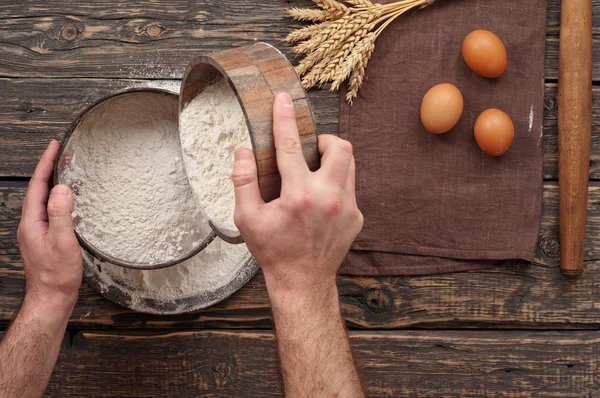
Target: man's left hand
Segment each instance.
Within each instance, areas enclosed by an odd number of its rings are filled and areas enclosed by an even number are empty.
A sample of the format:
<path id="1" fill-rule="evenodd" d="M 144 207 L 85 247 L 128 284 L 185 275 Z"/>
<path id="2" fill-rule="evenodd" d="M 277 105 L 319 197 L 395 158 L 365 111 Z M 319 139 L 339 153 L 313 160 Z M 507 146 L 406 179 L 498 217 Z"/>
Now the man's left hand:
<path id="1" fill-rule="evenodd" d="M 80 247 L 74 233 L 71 214 L 73 210 L 74 202 L 73 193 L 67 185 L 56 185 L 49 194 L 49 184 L 54 168 L 54 164 L 59 148 L 58 142 L 53 140 L 44 153 L 32 177 L 23 203 L 22 216 L 17 235 L 26 277 L 26 295 L 28 299 L 47 301 L 59 300 L 71 306 L 75 304 L 82 278 L 82 256 Z"/>

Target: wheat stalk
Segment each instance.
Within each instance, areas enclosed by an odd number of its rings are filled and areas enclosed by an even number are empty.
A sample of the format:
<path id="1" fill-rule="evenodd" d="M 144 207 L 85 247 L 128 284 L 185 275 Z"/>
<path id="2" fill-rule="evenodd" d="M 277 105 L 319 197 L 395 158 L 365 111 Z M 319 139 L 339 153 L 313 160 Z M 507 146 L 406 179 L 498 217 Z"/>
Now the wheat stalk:
<path id="1" fill-rule="evenodd" d="M 335 11 L 344 12 L 348 11 L 348 7 L 343 4 L 344 3 L 339 2 L 336 0 L 313 0 L 314 3 L 323 9 L 327 10 L 331 10 Z"/>
<path id="2" fill-rule="evenodd" d="M 349 78 L 353 71 L 357 70 L 357 68 L 366 68 L 366 65 L 374 49 L 374 44 L 377 36 L 374 32 L 370 32 L 356 44 L 348 57 L 347 57 L 331 79 L 332 82 L 331 91 L 337 90 L 344 81 Z"/>
<path id="3" fill-rule="evenodd" d="M 302 81 L 303 86 L 307 89 L 316 86 L 321 86 L 331 83 L 330 90 L 337 90 L 344 81 L 348 80 L 348 88 L 345 99 L 351 104 L 356 97 L 364 79 L 366 68 L 374 50 L 377 37 L 398 17 L 411 9 L 422 8 L 431 4 L 436 0 L 402 0 L 384 5 L 376 4 L 369 0 L 312 0 L 319 8 L 315 9 L 295 8 L 285 11 L 293 18 L 300 21 L 311 21 L 316 23 L 291 32 L 284 40 L 287 45 L 294 45 L 293 52 L 304 57 L 295 68 Z"/>
<path id="4" fill-rule="evenodd" d="M 375 46 L 375 39 L 369 41 L 363 50 L 363 55 L 359 64 L 356 69 L 352 70 L 349 77 L 348 88 L 345 98 L 348 102 L 352 105 L 355 98 L 357 97 L 358 91 L 362 84 L 365 73 L 366 68 L 370 58 L 374 50 Z"/>
<path id="5" fill-rule="evenodd" d="M 354 49 L 357 44 L 367 36 L 368 32 L 372 30 L 374 26 L 371 20 L 379 16 L 379 12 L 373 14 L 366 24 L 363 25 L 354 35 L 344 42 L 340 50 L 336 53 L 334 58 L 327 66 L 319 79 L 319 83 L 322 85 L 334 80 L 335 76 L 337 76 L 346 59 Z"/>
<path id="6" fill-rule="evenodd" d="M 284 42 L 289 45 L 302 41 L 306 40 L 313 37 L 327 27 L 331 22 L 322 22 L 324 23 L 318 24 L 309 25 L 300 29 L 293 31 L 285 38 Z"/>
<path id="7" fill-rule="evenodd" d="M 327 20 L 327 13 L 325 10 L 313 9 L 294 8 L 286 10 L 286 13 L 293 18 L 297 20 L 302 21 L 321 22 Z"/>
<path id="8" fill-rule="evenodd" d="M 349 4 L 350 4 L 354 6 L 365 7 L 371 7 L 375 5 L 370 1 L 368 0 L 344 0 Z"/>

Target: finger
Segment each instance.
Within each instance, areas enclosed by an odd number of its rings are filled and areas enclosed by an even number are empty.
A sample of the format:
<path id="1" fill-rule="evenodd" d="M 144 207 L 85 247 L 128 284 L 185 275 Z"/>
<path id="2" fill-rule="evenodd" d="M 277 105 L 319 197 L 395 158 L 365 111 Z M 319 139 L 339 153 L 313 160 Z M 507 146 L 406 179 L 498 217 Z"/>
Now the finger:
<path id="1" fill-rule="evenodd" d="M 46 206 L 48 199 L 49 182 L 54 169 L 54 164 L 59 148 L 59 144 L 56 140 L 52 140 L 43 154 L 34 172 L 29 184 L 23 204 L 22 213 L 22 217 L 27 222 L 48 221 Z"/>
<path id="2" fill-rule="evenodd" d="M 47 212 L 48 210 L 49 234 L 55 241 L 64 241 L 72 237 L 74 233 L 73 231 L 72 214 L 74 203 L 74 198 L 71 190 L 68 186 L 60 184 L 55 186 L 52 190 L 48 201 Z"/>
<path id="3" fill-rule="evenodd" d="M 235 153 L 235 160 L 233 168 L 232 178 L 235 191 L 235 196 L 236 204 L 235 211 L 240 214 L 255 210 L 264 202 L 261 197 L 258 183 L 257 168 L 253 152 L 248 149 L 238 149 Z"/>
<path id="4" fill-rule="evenodd" d="M 326 150 L 334 143 L 341 139 L 335 135 L 331 134 L 322 134 L 318 136 L 318 148 L 321 158 L 325 154 Z"/>
<path id="5" fill-rule="evenodd" d="M 346 192 L 351 195 L 355 203 L 356 203 L 356 192 L 355 188 L 356 182 L 355 184 L 356 178 L 356 169 L 354 156 L 352 156 L 351 162 L 349 167 L 345 188 Z"/>
<path id="6" fill-rule="evenodd" d="M 353 157 L 352 152 L 352 145 L 347 141 L 331 135 L 321 135 L 319 138 L 319 151 L 322 153 L 321 166 L 318 173 L 325 176 L 330 183 L 345 187 L 351 163 Z"/>
<path id="7" fill-rule="evenodd" d="M 289 188 L 293 189 L 302 184 L 305 176 L 309 170 L 303 155 L 295 116 L 295 112 L 291 98 L 287 93 L 279 93 L 275 99 L 273 109 L 273 129 L 277 160 L 278 169 L 282 178 L 282 190 Z"/>

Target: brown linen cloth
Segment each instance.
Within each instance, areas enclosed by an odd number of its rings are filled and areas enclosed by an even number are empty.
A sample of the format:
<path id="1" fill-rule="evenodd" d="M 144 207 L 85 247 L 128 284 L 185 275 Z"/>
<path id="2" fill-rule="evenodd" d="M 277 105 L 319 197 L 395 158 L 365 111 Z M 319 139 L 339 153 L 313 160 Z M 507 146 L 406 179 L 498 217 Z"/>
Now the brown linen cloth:
<path id="1" fill-rule="evenodd" d="M 341 93 L 340 136 L 352 142 L 355 152 L 357 176 L 357 201 L 365 217 L 365 223 L 342 267 L 341 273 L 365 275 L 394 275 L 439 273 L 472 269 L 518 259 L 531 261 L 534 257 L 539 231 L 543 182 L 543 149 L 542 144 L 546 10 L 546 0 L 437 0 L 431 7 L 401 16 L 380 36 L 366 72 L 365 82 L 353 107 L 346 104 Z M 443 81 L 455 84 L 462 92 L 465 104 L 463 114 L 457 126 L 444 135 L 432 135 L 423 128 L 419 117 L 421 99 L 430 87 Z M 497 34 L 505 44 L 508 55 L 508 68 L 499 79 L 486 79 L 472 72 L 462 59 L 461 46 L 466 34 L 477 29 L 487 29 Z M 480 150 L 473 136 L 473 126 L 478 115 L 487 108 L 498 108 L 510 114 L 515 126 L 515 137 L 511 149 L 501 157 L 490 157 Z"/>

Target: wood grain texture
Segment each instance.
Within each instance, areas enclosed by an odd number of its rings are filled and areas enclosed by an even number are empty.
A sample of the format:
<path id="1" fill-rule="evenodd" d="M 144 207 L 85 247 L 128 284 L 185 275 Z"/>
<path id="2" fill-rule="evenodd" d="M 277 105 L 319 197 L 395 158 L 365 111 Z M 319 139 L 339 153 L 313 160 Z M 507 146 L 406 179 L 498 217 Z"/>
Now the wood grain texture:
<path id="1" fill-rule="evenodd" d="M 0 176 L 22 177 L 31 175 L 43 151 L 51 139 L 63 139 L 72 121 L 89 105 L 108 95 L 124 89 L 136 87 L 156 87 L 179 92 L 180 81 L 162 80 L 158 81 L 138 80 L 73 79 L 0 79 L 0 92 L 3 99 L 0 103 Z M 320 133 L 335 133 L 337 129 L 337 94 L 323 91 L 312 93 L 310 97 Z"/>
<path id="2" fill-rule="evenodd" d="M 173 80 L 159 81 L 103 79 L 39 79 L 0 79 L 0 92 L 3 96 L 3 100 L 0 104 L 0 176 L 9 177 L 29 177 L 47 144 L 53 138 L 62 139 L 70 124 L 85 107 L 107 95 L 126 88 L 135 87 L 155 87 L 178 91 L 180 82 Z M 544 178 L 553 179 L 558 178 L 557 129 L 557 85 L 549 82 L 545 89 L 544 128 Z M 318 133 L 337 133 L 338 109 L 338 95 L 324 90 L 316 91 L 312 90 L 309 95 L 317 122 Z M 600 178 L 600 106 L 594 106 L 592 114 L 592 156 L 590 162 L 590 177 L 595 179 Z M 593 93 L 593 104 L 600 104 L 600 87 L 595 87 Z"/>
<path id="3" fill-rule="evenodd" d="M 554 332 L 421 331 L 417 332 L 351 332 L 350 341 L 369 397 L 474 397 L 491 396 L 514 397 L 590 397 L 599 395 L 597 354 L 600 347 L 600 332 L 572 332 L 567 335 Z M 106 397 L 233 397 L 281 397 L 274 338 L 271 332 L 246 331 L 242 332 L 204 331 L 154 335 L 131 335 L 84 333 L 77 334 L 69 347 L 63 348 L 47 391 L 47 397 L 101 396 Z"/>
<path id="4" fill-rule="evenodd" d="M 310 0 L 272 0 L 265 2 L 241 0 L 205 0 L 201 1 L 135 0 L 115 6 L 113 1 L 105 0 L 76 4 L 68 0 L 32 4 L 11 0 L 0 3 L 0 13 L 3 19 L 0 29 L 0 77 L 86 77 L 90 76 L 118 78 L 181 78 L 184 68 L 191 58 L 204 52 L 228 49 L 262 40 L 281 48 L 291 60 L 294 54 L 282 44 L 283 37 L 294 27 L 304 26 L 281 13 L 283 8 L 312 6 Z M 560 0 L 548 0 L 548 34 L 546 42 L 546 78 L 553 79 L 558 78 L 558 29 L 560 18 Z M 594 48 L 600 48 L 600 4 L 594 2 Z M 594 53 L 594 78 L 600 80 L 600 49 Z"/>
<path id="5" fill-rule="evenodd" d="M 340 291 L 344 314 L 349 325 L 354 328 L 397 328 L 414 327 L 435 328 L 452 327 L 572 329 L 600 327 L 600 308 L 594 302 L 600 295 L 600 247 L 592 237 L 600 235 L 600 183 L 593 183 L 590 188 L 588 230 L 585 277 L 577 281 L 568 281 L 558 273 L 558 197 L 556 183 L 545 183 L 543 215 L 536 264 L 532 265 L 503 266 L 477 272 L 415 277 L 339 277 Z M 263 278 L 260 274 L 231 298 L 199 313 L 176 316 L 157 316 L 138 314 L 114 305 L 84 285 L 69 327 L 77 328 L 222 328 L 267 328 L 271 326 L 269 305 Z M 26 182 L 0 183 L 0 300 L 0 326 L 5 325 L 19 307 L 23 295 L 24 281 L 16 239 L 21 203 L 26 187 Z"/>
<path id="6" fill-rule="evenodd" d="M 580 276 L 583 270 L 584 240 L 586 225 L 588 180 L 591 139 L 592 97 L 592 11 L 591 0 L 583 1 L 562 1 L 559 58 L 558 117 L 560 214 L 561 272 L 567 276 Z"/>
<path id="7" fill-rule="evenodd" d="M 499 267 L 475 272 L 419 277 L 340 277 L 338 281 L 345 320 L 352 329 L 380 329 L 372 332 L 351 332 L 351 340 L 371 396 L 422 397 L 538 396 L 575 397 L 600 395 L 597 364 L 599 333 L 571 329 L 600 329 L 600 249 L 594 240 L 600 233 L 600 183 L 590 186 L 585 276 L 573 282 L 558 274 L 558 199 L 556 183 L 545 185 L 543 217 L 536 264 Z M 113 0 L 32 2 L 0 1 L 0 158 L 0 254 L 0 328 L 4 328 L 19 307 L 23 295 L 24 280 L 15 237 L 21 203 L 28 181 L 7 179 L 29 177 L 45 145 L 52 138 L 61 138 L 71 122 L 87 104 L 122 88 L 150 86 L 178 90 L 183 69 L 194 55 L 264 41 L 276 46 L 292 59 L 292 53 L 280 41 L 292 28 L 303 26 L 282 15 L 281 8 L 311 6 L 310 0 L 271 0 L 263 3 L 250 0 L 131 0 L 117 5 Z M 270 308 L 261 273 L 234 296 L 200 313 L 175 316 L 154 316 L 135 313 L 110 303 L 84 284 L 69 324 L 72 340 L 66 339 L 47 397 L 85 396 L 216 396 L 281 396 L 272 332 L 203 331 L 154 336 L 140 335 L 140 329 L 271 328 Z M 549 0 L 546 44 L 544 132 L 544 178 L 557 179 L 557 90 L 560 11 L 560 0 Z M 324 91 L 310 92 L 320 134 L 337 132 L 337 94 Z M 593 107 L 591 178 L 600 178 L 600 107 Z M 600 82 L 600 2 L 593 2 L 593 78 Z M 385 331 L 400 328 L 564 329 L 564 332 L 476 331 Z M 120 329 L 125 335 L 72 332 L 87 329 Z M 600 87 L 593 92 L 594 105 L 600 104 Z"/>

